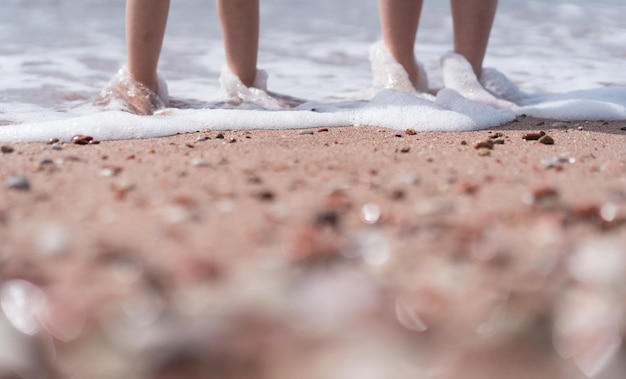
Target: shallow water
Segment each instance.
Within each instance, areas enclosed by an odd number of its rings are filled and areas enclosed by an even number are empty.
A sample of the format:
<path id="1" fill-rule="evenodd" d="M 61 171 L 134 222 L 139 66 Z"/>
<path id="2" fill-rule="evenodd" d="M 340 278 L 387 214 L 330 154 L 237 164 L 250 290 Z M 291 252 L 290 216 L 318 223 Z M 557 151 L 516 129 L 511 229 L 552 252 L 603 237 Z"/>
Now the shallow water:
<path id="1" fill-rule="evenodd" d="M 0 140 L 34 139 L 37 132 L 21 133 L 36 123 L 89 115 L 91 121 L 82 119 L 77 124 L 98 123 L 86 131 L 106 127 L 98 108 L 83 106 L 94 98 L 126 61 L 123 29 L 124 1 L 102 0 L 4 0 L 0 20 L 0 124 L 15 124 L 0 128 Z M 496 68 L 526 92 L 568 94 L 573 91 L 626 85 L 626 72 L 622 68 L 626 53 L 626 27 L 621 19 L 626 10 L 626 4 L 618 0 L 574 1 L 511 1 L 501 1 L 485 64 Z M 368 54 L 369 47 L 380 38 L 376 3 L 359 0 L 320 0 L 315 2 L 299 0 L 263 0 L 262 5 L 262 26 L 259 63 L 270 75 L 269 88 L 274 91 L 318 102 L 329 103 L 369 99 L 372 76 Z M 167 80 L 171 97 L 215 103 L 221 99 L 218 77 L 224 58 L 214 1 L 178 0 L 173 2 L 160 67 Z M 418 57 L 426 67 L 433 86 L 442 86 L 439 58 L 453 46 L 448 1 L 426 0 L 418 39 Z M 586 93 L 583 106 L 590 111 L 570 118 L 620 119 L 625 112 L 622 92 L 617 91 L 609 108 L 616 112 L 602 118 L 607 106 L 596 108 L 588 100 L 605 93 Z M 200 127 L 217 127 L 218 123 L 201 124 L 186 112 L 187 119 L 176 124 L 184 130 Z M 316 126 L 318 122 L 298 124 L 298 117 L 288 116 L 290 125 L 283 124 L 272 115 L 276 127 Z M 552 113 L 552 107 L 542 106 L 541 116 L 567 118 L 571 103 L 566 110 Z M 475 123 L 450 129 L 468 129 L 494 126 L 488 123 Z M 243 126 L 249 116 L 237 112 Z M 105 138 L 125 137 L 114 132 Z M 560 101 L 570 101 L 570 97 L 561 95 Z M 524 108 L 524 113 L 533 114 L 533 109 Z M 206 111 L 195 118 L 207 118 Z"/>

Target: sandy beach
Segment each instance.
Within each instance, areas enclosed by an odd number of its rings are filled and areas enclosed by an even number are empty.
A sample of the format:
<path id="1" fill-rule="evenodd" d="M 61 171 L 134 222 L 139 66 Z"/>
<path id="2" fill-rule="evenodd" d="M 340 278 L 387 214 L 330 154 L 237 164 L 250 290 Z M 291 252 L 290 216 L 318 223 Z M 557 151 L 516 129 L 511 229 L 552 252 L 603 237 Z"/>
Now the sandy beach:
<path id="1" fill-rule="evenodd" d="M 457 133 L 399 131 L 362 127 L 298 130 L 200 132 L 148 140 L 99 141 L 84 145 L 60 142 L 3 144 L 0 156 L 0 346 L 0 378 L 70 378 L 348 378 L 586 378 L 623 378 L 626 354 L 620 343 L 626 332 L 626 284 L 626 122 L 562 122 L 520 116 L 514 122 L 491 130 Z"/>

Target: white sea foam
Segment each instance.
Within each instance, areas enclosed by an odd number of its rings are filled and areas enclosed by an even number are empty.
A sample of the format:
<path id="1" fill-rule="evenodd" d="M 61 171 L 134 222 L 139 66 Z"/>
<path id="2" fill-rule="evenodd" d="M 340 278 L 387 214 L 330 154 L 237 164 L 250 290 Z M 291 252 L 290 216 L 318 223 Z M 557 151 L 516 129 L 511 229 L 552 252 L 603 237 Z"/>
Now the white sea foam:
<path id="1" fill-rule="evenodd" d="M 299 128 L 325 126 L 356 125 L 424 130 L 471 130 L 492 127 L 509 121 L 516 114 L 568 120 L 626 120 L 626 71 L 622 70 L 626 49 L 626 32 L 620 15 L 626 11 L 626 4 L 618 0 L 566 1 L 513 0 L 501 2 L 485 63 L 498 70 L 486 70 L 479 83 L 487 92 L 461 79 L 468 73 L 454 64 L 448 69 L 439 61 L 453 46 L 448 1 L 426 1 L 417 42 L 417 58 L 424 64 L 431 88 L 452 87 L 434 96 L 414 96 L 386 91 L 376 94 L 371 90 L 373 77 L 369 59 L 369 48 L 380 36 L 376 4 L 359 0 L 321 0 L 314 2 L 302 0 L 262 0 L 262 23 L 259 63 L 269 74 L 268 89 L 307 100 L 305 104 L 293 110 L 270 111 L 243 109 L 222 109 L 219 77 L 224 58 L 214 4 L 201 0 L 183 0 L 173 3 L 159 70 L 167 77 L 170 95 L 196 109 L 169 109 L 153 116 L 141 117 L 110 109 L 106 111 L 89 104 L 125 62 L 123 18 L 124 3 L 101 0 L 11 0 L 4 3 L 0 21 L 0 141 L 43 140 L 52 137 L 67 139 L 76 134 L 89 134 L 98 139 L 152 137 L 204 129 Z M 476 90 L 499 99 L 494 104 L 513 110 L 498 111 L 462 97 L 484 101 L 484 97 L 475 98 Z"/>
<path id="2" fill-rule="evenodd" d="M 0 141 L 45 141 L 53 138 L 68 141 L 76 134 L 89 135 L 98 140 L 160 137 L 180 133 L 206 130 L 299 129 L 321 127 L 334 127 L 355 125 L 403 129 L 457 131 L 480 129 L 499 125 L 512 120 L 515 116 L 511 112 L 490 107 L 484 104 L 468 100 L 453 90 L 441 90 L 435 102 L 394 90 L 387 90 L 381 92 L 369 102 L 324 103 L 306 103 L 292 110 L 226 109 L 167 109 L 150 116 L 140 116 L 122 111 L 104 111 L 83 116 L 44 122 L 9 125 L 0 128 Z"/>

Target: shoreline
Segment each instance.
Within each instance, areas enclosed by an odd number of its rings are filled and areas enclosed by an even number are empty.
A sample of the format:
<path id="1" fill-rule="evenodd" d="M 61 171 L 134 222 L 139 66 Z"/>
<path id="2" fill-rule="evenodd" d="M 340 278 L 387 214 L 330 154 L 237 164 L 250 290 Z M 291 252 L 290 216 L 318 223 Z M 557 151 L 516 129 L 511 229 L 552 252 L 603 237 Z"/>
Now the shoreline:
<path id="1" fill-rule="evenodd" d="M 437 368 L 444 378 L 503 378 L 512 370 L 522 370 L 519 377 L 583 378 L 583 372 L 601 360 L 593 351 L 611 351 L 611 342 L 626 336 L 624 317 L 602 329 L 597 319 L 567 335 L 553 337 L 560 319 L 593 305 L 601 322 L 625 313 L 623 273 L 626 256 L 626 122 L 566 122 L 520 117 L 513 122 L 493 129 L 468 132 L 417 132 L 359 127 L 282 130 L 212 131 L 141 140 L 104 141 L 96 145 L 61 144 L 59 151 L 44 143 L 1 143 L 13 149 L 0 154 L 3 189 L 0 193 L 0 286 L 15 285 L 29 293 L 43 293 L 48 302 L 46 316 L 30 315 L 41 332 L 34 337 L 16 332 L 14 341 L 26 341 L 48 354 L 50 340 L 55 347 L 56 361 L 36 363 L 51 372 L 71 368 L 89 378 L 107 377 L 94 369 L 111 360 L 121 373 L 166 378 L 167 374 L 219 372 L 236 377 L 278 378 L 307 368 L 311 379 L 324 377 L 332 365 L 326 351 L 335 352 L 348 372 L 365 363 L 343 352 L 362 347 L 367 362 L 377 361 L 388 378 L 409 353 L 422 364 L 408 367 L 406 378 Z M 610 362 L 602 366 L 607 378 L 622 376 L 625 351 L 618 346 Z M 576 345 L 590 330 L 601 337 L 597 345 Z M 553 145 L 523 138 L 541 131 L 552 138 Z M 153 339 L 137 343 L 131 341 L 148 330 Z M 376 339 L 351 338 L 368 329 Z M 322 300 L 336 291 L 341 301 Z M 0 326 L 10 325 L 0 310 Z M 41 359 L 24 352 L 23 360 Z M 566 360 L 564 351 L 579 351 Z M 6 313 L 7 296 L 0 299 Z M 167 343 L 156 337 L 169 335 Z"/>

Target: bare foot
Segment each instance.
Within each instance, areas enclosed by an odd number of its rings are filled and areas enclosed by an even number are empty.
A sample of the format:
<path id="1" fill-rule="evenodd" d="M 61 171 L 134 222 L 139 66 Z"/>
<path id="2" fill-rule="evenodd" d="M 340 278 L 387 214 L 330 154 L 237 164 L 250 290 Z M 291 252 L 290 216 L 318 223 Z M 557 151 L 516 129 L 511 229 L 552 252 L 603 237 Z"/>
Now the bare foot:
<path id="1" fill-rule="evenodd" d="M 296 107 L 305 101 L 300 99 L 286 95 L 278 94 L 267 90 L 267 73 L 262 70 L 257 70 L 257 75 L 252 87 L 247 86 L 224 65 L 220 78 L 221 88 L 225 95 L 227 102 L 237 104 L 249 104 L 261 107 L 265 109 L 272 110 L 286 109 Z"/>
<path id="2" fill-rule="evenodd" d="M 151 90 L 131 77 L 126 67 L 122 67 L 116 74 L 102 91 L 98 97 L 93 103 L 100 106 L 119 105 L 124 110 L 137 115 L 151 115 L 157 110 L 166 107 L 168 103 L 167 87 L 164 80 L 160 78 L 158 93 Z"/>
<path id="3" fill-rule="evenodd" d="M 414 60 L 408 67 L 404 66 L 395 60 L 391 53 L 386 47 L 382 41 L 380 41 L 370 47 L 370 59 L 372 70 L 374 87 L 378 89 L 392 89 L 413 94 L 422 93 L 430 93 L 429 89 L 428 78 L 426 72 L 421 64 Z"/>
<path id="4" fill-rule="evenodd" d="M 456 90 L 467 99 L 484 103 L 499 109 L 512 109 L 516 107 L 514 103 L 506 100 L 497 98 L 483 87 L 476 76 L 469 62 L 461 55 L 452 52 L 443 56 L 441 60 L 443 72 L 444 87 Z"/>

